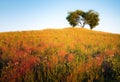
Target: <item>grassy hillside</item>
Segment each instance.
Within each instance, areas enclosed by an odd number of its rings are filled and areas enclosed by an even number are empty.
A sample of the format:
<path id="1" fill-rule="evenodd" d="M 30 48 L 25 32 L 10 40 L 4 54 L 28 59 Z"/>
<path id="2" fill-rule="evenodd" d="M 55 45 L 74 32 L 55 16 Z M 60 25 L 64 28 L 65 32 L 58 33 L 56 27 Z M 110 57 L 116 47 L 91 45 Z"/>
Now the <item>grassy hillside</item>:
<path id="1" fill-rule="evenodd" d="M 102 32 L 94 31 L 89 30 L 80 28 L 68 28 L 64 29 L 49 29 L 38 31 L 30 31 L 16 32 L 12 32 L 0 33 L 0 81 L 3 82 L 111 82 L 116 82 L 120 81 L 120 34 L 115 34 Z"/>

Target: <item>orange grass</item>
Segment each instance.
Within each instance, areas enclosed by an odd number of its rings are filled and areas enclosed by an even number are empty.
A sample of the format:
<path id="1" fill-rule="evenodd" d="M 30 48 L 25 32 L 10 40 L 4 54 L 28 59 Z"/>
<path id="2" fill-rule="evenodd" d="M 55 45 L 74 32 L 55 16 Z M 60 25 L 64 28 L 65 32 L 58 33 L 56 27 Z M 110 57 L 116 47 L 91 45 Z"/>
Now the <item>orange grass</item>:
<path id="1" fill-rule="evenodd" d="M 116 60 L 118 63 L 119 59 L 116 58 L 118 58 L 120 54 L 120 34 L 115 34 L 96 31 L 93 31 L 81 28 L 66 28 L 64 29 L 49 29 L 38 31 L 30 31 L 14 32 L 10 32 L 0 33 L 0 82 L 95 82 L 105 82 L 109 81 L 108 78 L 112 78 L 110 76 L 105 78 L 105 74 L 110 71 L 106 70 L 109 68 L 113 71 L 111 74 L 116 73 L 118 67 L 120 69 L 117 65 Z M 117 75 L 113 77 L 116 78 L 115 81 L 120 81 L 119 76 L 120 75 Z M 117 57 L 115 56 L 118 55 Z M 114 79 L 109 79 L 112 80 Z"/>

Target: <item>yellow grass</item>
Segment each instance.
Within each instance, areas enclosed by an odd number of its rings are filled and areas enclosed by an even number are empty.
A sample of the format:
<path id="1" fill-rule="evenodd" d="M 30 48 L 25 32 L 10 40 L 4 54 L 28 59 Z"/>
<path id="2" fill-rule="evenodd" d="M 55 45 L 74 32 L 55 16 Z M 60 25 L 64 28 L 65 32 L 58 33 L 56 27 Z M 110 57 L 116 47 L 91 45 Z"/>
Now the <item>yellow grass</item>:
<path id="1" fill-rule="evenodd" d="M 95 82 L 101 81 L 101 79 L 105 75 L 103 74 L 107 72 L 103 72 L 104 68 L 105 65 L 106 67 L 106 61 L 108 64 L 112 64 L 111 61 L 115 67 L 113 66 L 112 65 L 111 69 L 117 67 L 115 62 L 117 61 L 116 56 L 116 55 L 120 55 L 120 34 L 116 34 L 104 32 L 88 30 L 83 28 L 67 28 L 63 29 L 48 29 L 37 31 L 39 30 L 33 31 L 12 32 L 8 32 L 0 33 L 0 65 L 1 63 L 0 72 L 0 81 L 7 82 L 11 82 L 9 81 L 16 82 L 28 81 L 39 82 L 82 82 L 87 81 L 93 82 L 94 80 L 98 80 Z M 115 78 L 120 79 L 116 75 Z M 106 81 L 105 77 L 102 81 Z M 101 75 L 98 73 L 101 72 Z M 112 61 L 114 59 L 115 61 Z M 113 71 L 116 72 L 116 70 Z"/>

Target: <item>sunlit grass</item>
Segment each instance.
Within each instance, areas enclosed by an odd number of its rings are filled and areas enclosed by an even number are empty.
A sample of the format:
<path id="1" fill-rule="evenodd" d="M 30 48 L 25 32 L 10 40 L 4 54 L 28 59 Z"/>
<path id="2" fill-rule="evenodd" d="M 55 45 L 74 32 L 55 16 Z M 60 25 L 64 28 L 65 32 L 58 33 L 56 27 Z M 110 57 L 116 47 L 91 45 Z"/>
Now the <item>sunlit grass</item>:
<path id="1" fill-rule="evenodd" d="M 119 73 L 115 73 L 119 71 L 118 69 L 120 69 L 117 63 L 120 60 L 115 57 L 120 57 L 120 36 L 119 34 L 115 34 L 96 31 L 93 31 L 81 28 L 68 28 L 64 29 L 49 29 L 38 31 L 30 31 L 16 32 L 12 32 L 0 33 L 0 81 L 3 82 L 91 82 L 95 81 L 97 82 L 101 82 L 105 81 L 106 82 L 111 80 L 112 81 L 114 77 L 115 78 L 115 82 L 120 81 L 120 77 Z M 107 68 L 104 67 L 108 66 L 108 68 L 112 70 L 111 74 L 119 74 L 117 75 L 109 76 L 110 80 L 109 80 L 105 78 L 105 74 L 109 72 Z"/>

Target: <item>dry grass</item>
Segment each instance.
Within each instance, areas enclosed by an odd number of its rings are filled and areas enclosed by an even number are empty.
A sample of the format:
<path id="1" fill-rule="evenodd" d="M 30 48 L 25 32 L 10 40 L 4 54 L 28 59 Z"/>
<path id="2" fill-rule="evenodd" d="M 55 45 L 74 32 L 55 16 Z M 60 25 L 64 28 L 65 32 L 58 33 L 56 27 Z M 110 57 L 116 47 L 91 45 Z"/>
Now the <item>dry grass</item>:
<path id="1" fill-rule="evenodd" d="M 0 81 L 3 82 L 55 82 L 92 82 L 107 81 L 104 76 L 108 70 L 104 67 L 108 65 L 108 69 L 109 68 L 113 71 L 112 74 L 119 71 L 120 70 L 116 70 L 118 68 L 120 69 L 115 62 L 120 60 L 116 59 L 115 59 L 117 54 L 119 58 L 120 52 L 120 35 L 118 34 L 107 33 L 103 32 L 93 31 L 81 28 L 67 28 L 65 29 L 49 29 L 38 31 L 30 31 L 16 32 L 12 32 L 0 33 Z M 115 76 L 116 80 L 119 80 L 119 73 L 117 77 L 117 75 Z M 114 59 L 114 61 L 111 60 Z M 115 70 L 112 70 L 114 68 Z M 113 65 L 115 66 L 110 66 Z"/>

